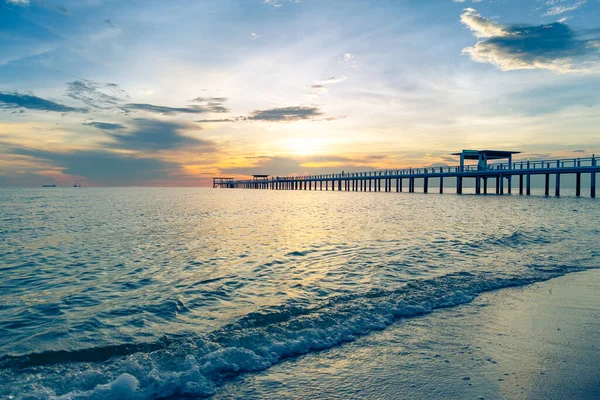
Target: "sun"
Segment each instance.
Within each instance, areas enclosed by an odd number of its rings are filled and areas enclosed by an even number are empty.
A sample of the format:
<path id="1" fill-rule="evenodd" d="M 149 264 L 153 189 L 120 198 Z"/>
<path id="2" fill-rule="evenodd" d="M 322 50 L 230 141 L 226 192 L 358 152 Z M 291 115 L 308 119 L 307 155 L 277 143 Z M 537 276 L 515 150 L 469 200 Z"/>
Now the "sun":
<path id="1" fill-rule="evenodd" d="M 321 148 L 323 144 L 319 139 L 313 138 L 303 138 L 298 137 L 292 138 L 287 140 L 287 146 L 291 151 L 293 153 L 299 155 L 310 155 L 318 152 Z"/>

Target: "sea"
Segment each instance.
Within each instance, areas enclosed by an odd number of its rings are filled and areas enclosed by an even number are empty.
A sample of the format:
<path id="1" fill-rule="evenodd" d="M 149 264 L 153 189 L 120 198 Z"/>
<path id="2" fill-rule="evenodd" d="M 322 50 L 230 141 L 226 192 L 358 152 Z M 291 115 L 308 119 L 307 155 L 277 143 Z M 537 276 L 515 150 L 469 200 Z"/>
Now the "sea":
<path id="1" fill-rule="evenodd" d="M 299 398 L 319 376 L 311 376 L 311 363 L 320 363 L 326 353 L 331 377 L 344 365 L 344 352 L 337 351 L 383 331 L 434 312 L 451 317 L 451 311 L 486 292 L 540 282 L 572 272 L 600 266 L 600 202 L 591 198 L 493 195 L 254 190 L 198 188 L 0 188 L 0 399 L 120 399 L 229 398 L 264 398 L 273 393 Z M 303 359 L 306 386 L 285 392 L 286 374 L 273 374 L 261 393 L 247 384 L 248 379 L 274 369 L 281 371 Z M 420 367 L 410 350 L 401 356 L 413 360 L 405 366 L 407 373 Z M 342 385 L 328 394 L 333 398 L 352 398 Z M 389 392 L 389 398 L 402 398 L 401 393 Z M 429 343 L 442 340 L 429 334 Z"/>

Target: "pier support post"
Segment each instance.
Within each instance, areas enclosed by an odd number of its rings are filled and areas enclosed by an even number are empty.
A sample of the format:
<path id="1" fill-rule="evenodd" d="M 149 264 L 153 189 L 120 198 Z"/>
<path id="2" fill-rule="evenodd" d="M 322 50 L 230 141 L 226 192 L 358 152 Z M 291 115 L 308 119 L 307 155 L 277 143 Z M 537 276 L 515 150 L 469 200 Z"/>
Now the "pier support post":
<path id="1" fill-rule="evenodd" d="M 443 178 L 444 180 L 443 176 L 440 176 L 439 189 L 439 193 L 442 194 L 443 194 L 444 189 L 443 184 Z"/>
<path id="2" fill-rule="evenodd" d="M 545 196 L 549 196 L 549 190 L 550 174 L 545 174 Z"/>
<path id="3" fill-rule="evenodd" d="M 519 195 L 523 195 L 523 188 L 524 190 L 523 183 L 523 174 L 520 174 L 519 177 Z"/>
<path id="4" fill-rule="evenodd" d="M 428 177 L 426 177 L 428 176 L 424 177 L 424 193 L 428 193 Z"/>
<path id="5" fill-rule="evenodd" d="M 579 197 L 581 196 L 581 173 L 576 173 L 576 196 Z"/>
<path id="6" fill-rule="evenodd" d="M 592 171 L 590 175 L 590 197 L 595 199 L 596 195 L 596 172 Z M 597 161 L 594 155 L 592 157 L 592 166 L 596 166 Z"/>
<path id="7" fill-rule="evenodd" d="M 555 195 L 556 197 L 560 197 L 560 173 L 557 173 L 555 179 Z"/>
<path id="8" fill-rule="evenodd" d="M 488 193 L 488 180 L 487 176 L 484 176 L 483 179 L 483 193 L 486 194 Z"/>
<path id="9" fill-rule="evenodd" d="M 500 175 L 498 176 L 499 184 L 499 194 L 502 195 L 504 194 L 504 177 Z"/>
<path id="10" fill-rule="evenodd" d="M 500 194 L 500 176 L 496 176 L 496 193 L 497 195 Z"/>
<path id="11" fill-rule="evenodd" d="M 403 179 L 401 178 L 399 178 L 399 189 L 401 193 L 403 190 Z"/>
<path id="12" fill-rule="evenodd" d="M 512 175 L 509 175 L 507 178 L 507 192 L 508 194 L 512 194 Z"/>
<path id="13" fill-rule="evenodd" d="M 399 192 L 399 183 L 400 179 L 398 178 L 396 178 L 396 192 Z"/>
<path id="14" fill-rule="evenodd" d="M 457 194 L 462 194 L 462 177 L 458 176 L 457 179 Z"/>
<path id="15" fill-rule="evenodd" d="M 475 179 L 475 190 L 478 195 L 481 193 L 481 180 L 479 176 L 476 176 Z"/>
<path id="16" fill-rule="evenodd" d="M 372 179 L 368 179 L 368 191 L 371 192 L 372 190 Z"/>
<path id="17" fill-rule="evenodd" d="M 340 180 L 342 179 L 338 180 L 338 191 L 342 191 L 342 180 Z"/>

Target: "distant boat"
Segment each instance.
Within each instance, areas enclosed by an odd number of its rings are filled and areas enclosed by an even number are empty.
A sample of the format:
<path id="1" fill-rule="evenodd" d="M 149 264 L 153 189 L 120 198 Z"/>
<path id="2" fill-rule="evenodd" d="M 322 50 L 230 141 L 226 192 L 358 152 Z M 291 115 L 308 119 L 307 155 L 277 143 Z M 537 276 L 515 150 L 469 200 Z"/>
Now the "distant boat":
<path id="1" fill-rule="evenodd" d="M 81 185 L 80 181 L 79 181 L 75 182 L 75 183 L 73 187 L 77 187 L 77 188 L 81 187 Z"/>
<path id="2" fill-rule="evenodd" d="M 42 185 L 42 187 L 47 188 L 52 188 L 56 187 L 56 184 L 44 184 L 46 185 Z"/>

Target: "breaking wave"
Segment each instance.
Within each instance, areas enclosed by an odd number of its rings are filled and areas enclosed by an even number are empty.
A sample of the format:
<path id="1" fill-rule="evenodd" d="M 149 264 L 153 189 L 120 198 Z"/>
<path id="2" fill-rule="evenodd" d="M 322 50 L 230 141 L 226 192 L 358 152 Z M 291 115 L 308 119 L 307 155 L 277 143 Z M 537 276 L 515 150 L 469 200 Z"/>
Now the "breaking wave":
<path id="1" fill-rule="evenodd" d="M 438 278 L 413 280 L 394 290 L 372 290 L 366 293 L 340 296 L 317 303 L 289 302 L 283 305 L 270 307 L 248 314 L 231 324 L 204 335 L 173 336 L 156 342 L 68 351 L 47 352 L 20 356 L 6 356 L 0 359 L 0 380 L 7 382 L 0 394 L 17 398 L 89 399 L 153 399 L 186 396 L 206 397 L 214 394 L 223 381 L 243 373 L 265 369 L 288 358 L 333 347 L 386 327 L 400 319 L 426 314 L 438 309 L 467 303 L 483 292 L 503 288 L 531 284 L 582 269 L 578 267 L 530 266 L 518 274 L 490 272 L 455 272 Z M 19 392 L 8 392 L 17 388 Z"/>

